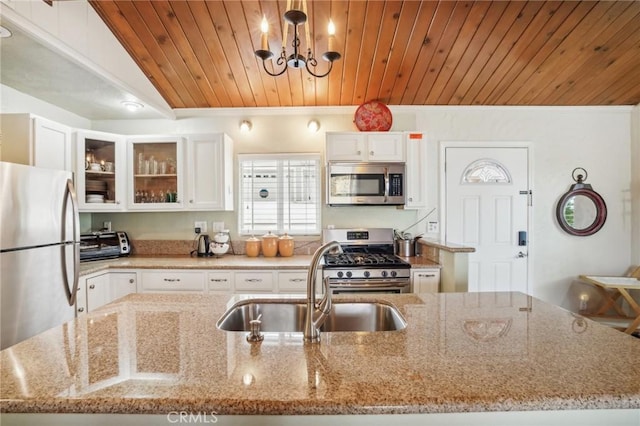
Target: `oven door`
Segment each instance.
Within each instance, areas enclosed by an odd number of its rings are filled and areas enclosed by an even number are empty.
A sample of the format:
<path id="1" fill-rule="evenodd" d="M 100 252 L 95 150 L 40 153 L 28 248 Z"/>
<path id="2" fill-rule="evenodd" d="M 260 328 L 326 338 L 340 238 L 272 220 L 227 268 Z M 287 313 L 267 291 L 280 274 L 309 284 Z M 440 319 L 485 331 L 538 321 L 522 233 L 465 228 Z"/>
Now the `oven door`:
<path id="1" fill-rule="evenodd" d="M 404 205 L 404 163 L 383 163 L 379 164 L 363 163 L 330 163 L 327 172 L 328 181 L 327 188 L 327 199 L 329 205 Z"/>
<path id="2" fill-rule="evenodd" d="M 410 280 L 375 280 L 365 279 L 361 280 L 357 279 L 344 280 L 336 279 L 330 279 L 329 284 L 332 294 L 359 293 L 410 293 Z"/>

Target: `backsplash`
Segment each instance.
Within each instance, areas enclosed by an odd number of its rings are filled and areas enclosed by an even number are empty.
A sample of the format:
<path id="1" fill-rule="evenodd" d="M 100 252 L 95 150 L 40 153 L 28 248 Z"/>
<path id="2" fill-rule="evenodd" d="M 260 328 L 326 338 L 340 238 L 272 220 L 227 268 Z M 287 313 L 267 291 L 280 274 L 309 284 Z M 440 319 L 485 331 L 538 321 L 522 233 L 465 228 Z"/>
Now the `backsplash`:
<path id="1" fill-rule="evenodd" d="M 197 240 L 131 240 L 132 251 L 131 255 L 154 256 L 184 256 L 188 255 L 197 248 Z M 320 239 L 310 241 L 294 241 L 294 255 L 312 255 L 322 243 Z M 245 240 L 232 240 L 230 249 L 228 254 L 245 255 Z"/>

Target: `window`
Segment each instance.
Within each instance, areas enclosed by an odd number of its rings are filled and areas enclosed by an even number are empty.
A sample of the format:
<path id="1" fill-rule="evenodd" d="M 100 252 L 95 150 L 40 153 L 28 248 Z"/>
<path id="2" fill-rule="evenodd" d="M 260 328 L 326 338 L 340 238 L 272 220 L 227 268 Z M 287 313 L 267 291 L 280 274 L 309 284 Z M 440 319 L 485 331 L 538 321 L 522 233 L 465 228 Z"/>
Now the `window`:
<path id="1" fill-rule="evenodd" d="M 487 183 L 511 183 L 511 177 L 507 170 L 497 161 L 489 159 L 480 159 L 470 164 L 463 173 L 462 178 L 462 184 Z"/>
<path id="2" fill-rule="evenodd" d="M 320 154 L 273 154 L 245 155 L 239 154 L 240 181 L 239 232 L 243 234 L 261 234 L 270 231 L 274 233 L 305 234 L 319 234 L 321 229 L 320 218 Z"/>

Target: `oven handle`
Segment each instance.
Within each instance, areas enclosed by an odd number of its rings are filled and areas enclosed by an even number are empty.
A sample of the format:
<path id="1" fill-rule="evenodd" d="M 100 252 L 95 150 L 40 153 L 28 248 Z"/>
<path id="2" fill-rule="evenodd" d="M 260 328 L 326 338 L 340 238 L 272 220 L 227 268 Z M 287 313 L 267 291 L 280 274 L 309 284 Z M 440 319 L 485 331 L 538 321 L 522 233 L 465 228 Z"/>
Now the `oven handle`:
<path id="1" fill-rule="evenodd" d="M 389 184 L 390 186 L 389 177 L 389 171 L 387 167 L 385 167 L 383 168 L 384 172 L 385 188 L 384 199 L 384 203 L 386 203 L 388 202 L 389 190 Z"/>
<path id="2" fill-rule="evenodd" d="M 393 280 L 382 282 L 378 282 L 374 283 L 370 281 L 353 279 L 348 281 L 334 281 L 330 280 L 330 288 L 374 288 L 397 287 L 405 287 L 411 284 L 409 280 L 405 281 Z"/>

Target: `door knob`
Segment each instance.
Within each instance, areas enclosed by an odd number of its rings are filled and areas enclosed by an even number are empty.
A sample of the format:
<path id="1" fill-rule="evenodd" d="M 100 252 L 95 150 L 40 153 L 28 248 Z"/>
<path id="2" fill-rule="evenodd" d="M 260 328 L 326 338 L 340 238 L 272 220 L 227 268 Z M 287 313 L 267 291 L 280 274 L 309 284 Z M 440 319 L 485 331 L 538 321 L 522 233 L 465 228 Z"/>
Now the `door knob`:
<path id="1" fill-rule="evenodd" d="M 521 251 L 517 254 L 516 258 L 517 257 L 518 258 L 522 258 L 527 257 L 527 254 L 526 254 Z"/>

